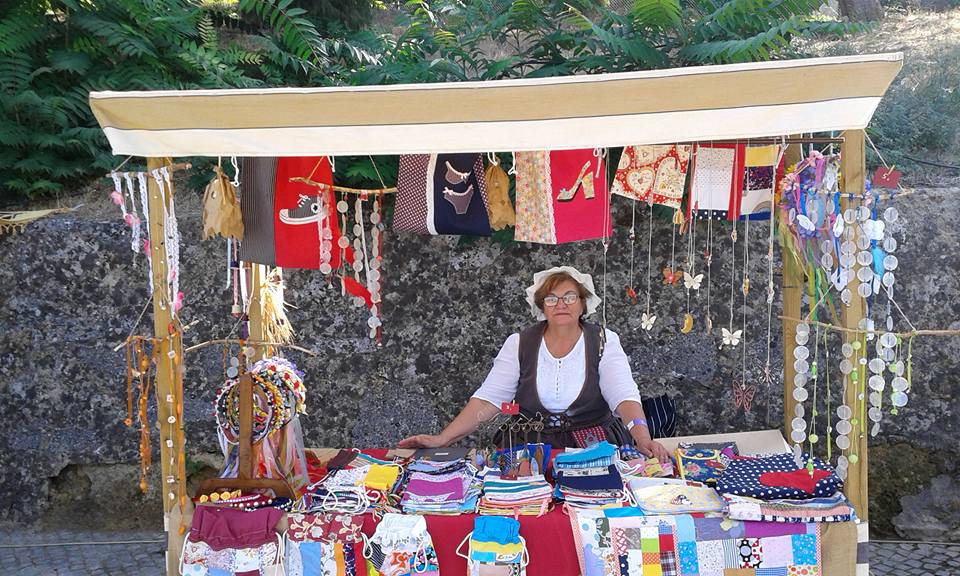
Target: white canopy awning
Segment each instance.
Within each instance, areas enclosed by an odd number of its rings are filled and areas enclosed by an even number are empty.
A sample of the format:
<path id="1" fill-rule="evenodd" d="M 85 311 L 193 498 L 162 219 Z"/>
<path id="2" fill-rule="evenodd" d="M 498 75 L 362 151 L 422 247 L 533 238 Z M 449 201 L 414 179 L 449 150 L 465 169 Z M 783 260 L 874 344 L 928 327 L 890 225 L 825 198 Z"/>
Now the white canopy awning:
<path id="1" fill-rule="evenodd" d="M 902 65 L 902 53 L 892 53 L 552 78 L 474 82 L 352 87 L 123 92 L 95 92 L 90 95 L 91 106 L 116 155 L 146 156 L 279 156 L 438 153 L 564 149 L 753 138 L 866 128 L 880 100 Z"/>

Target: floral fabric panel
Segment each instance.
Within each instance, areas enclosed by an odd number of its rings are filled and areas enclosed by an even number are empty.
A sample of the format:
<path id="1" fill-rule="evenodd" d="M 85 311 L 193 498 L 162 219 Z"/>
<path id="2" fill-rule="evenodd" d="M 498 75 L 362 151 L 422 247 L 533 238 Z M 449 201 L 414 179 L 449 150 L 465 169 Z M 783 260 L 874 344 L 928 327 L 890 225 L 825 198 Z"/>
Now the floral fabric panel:
<path id="1" fill-rule="evenodd" d="M 691 149 L 691 145 L 647 145 L 643 146 L 629 146 L 624 148 L 611 189 L 612 193 L 641 201 L 647 201 L 675 208 L 680 208 L 684 192 Z"/>
<path id="2" fill-rule="evenodd" d="M 553 222 L 553 205 L 551 195 L 551 182 L 549 153 L 542 151 L 515 153 L 516 189 L 516 219 L 515 240 L 520 241 L 547 244 L 556 244 L 556 237 Z"/>

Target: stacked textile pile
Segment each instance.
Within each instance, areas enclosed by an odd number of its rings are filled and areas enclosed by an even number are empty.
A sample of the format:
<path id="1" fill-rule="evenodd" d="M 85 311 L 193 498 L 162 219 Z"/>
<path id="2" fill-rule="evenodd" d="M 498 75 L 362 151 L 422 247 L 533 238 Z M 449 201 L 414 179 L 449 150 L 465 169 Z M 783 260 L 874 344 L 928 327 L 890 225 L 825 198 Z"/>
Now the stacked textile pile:
<path id="1" fill-rule="evenodd" d="M 554 461 L 554 476 L 556 483 L 556 497 L 564 500 L 569 504 L 577 507 L 600 508 L 621 505 L 625 498 L 623 482 L 617 466 L 618 459 L 616 447 L 604 441 L 582 450 L 568 450 L 556 457 Z"/>
<path id="2" fill-rule="evenodd" d="M 477 470 L 463 459 L 444 462 L 437 462 L 418 458 L 407 466 L 408 479 L 400 502 L 404 512 L 412 514 L 439 514 L 454 515 L 475 511 L 480 491 L 480 483 L 476 480 Z"/>
<path id="3" fill-rule="evenodd" d="M 320 480 L 308 486 L 302 500 L 301 510 L 308 512 L 338 512 L 357 514 L 377 508 L 391 510 L 391 495 L 395 493 L 403 477 L 403 468 L 396 462 L 381 460 L 353 451 L 341 450 L 327 465 L 327 474 Z"/>
<path id="4" fill-rule="evenodd" d="M 479 502 L 478 513 L 486 515 L 540 515 L 548 510 L 551 499 L 552 490 L 543 475 L 533 475 L 511 479 L 502 478 L 498 470 L 488 468 L 483 471 L 482 476 L 483 495 Z"/>
<path id="5" fill-rule="evenodd" d="M 626 486 L 628 477 L 655 478 L 671 478 L 675 476 L 673 462 L 669 461 L 662 463 L 656 458 L 649 458 L 640 453 L 635 446 L 622 446 L 618 449 L 620 458 L 617 464 Z"/>
<path id="6" fill-rule="evenodd" d="M 732 461 L 718 481 L 717 489 L 727 501 L 729 518 L 740 520 L 759 520 L 796 523 L 819 522 L 841 522 L 855 519 L 855 513 L 841 491 L 844 484 L 830 466 L 816 458 L 803 454 L 800 461 L 807 462 L 806 466 L 798 467 L 793 454 L 778 454 L 761 458 L 743 458 Z"/>

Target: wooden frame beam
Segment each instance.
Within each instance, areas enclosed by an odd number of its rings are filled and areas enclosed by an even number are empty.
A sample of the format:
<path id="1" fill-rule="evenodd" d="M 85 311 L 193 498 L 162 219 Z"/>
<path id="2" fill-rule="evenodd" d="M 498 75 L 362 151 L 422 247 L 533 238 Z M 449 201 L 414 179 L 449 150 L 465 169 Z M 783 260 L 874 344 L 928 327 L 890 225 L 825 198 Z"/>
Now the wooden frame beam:
<path id="1" fill-rule="evenodd" d="M 854 372 L 844 380 L 844 403 L 854 411 L 851 421 L 853 428 L 849 436 L 851 445 L 846 454 L 849 461 L 848 476 L 845 482 L 845 493 L 855 508 L 858 516 L 864 522 L 868 522 L 868 455 L 866 421 L 866 366 L 854 361 Z M 847 130 L 841 149 L 841 164 L 843 192 L 861 196 L 865 193 L 865 135 L 863 130 Z M 841 304 L 841 324 L 848 329 L 857 330 L 866 314 L 866 302 L 858 293 L 859 280 L 854 274 L 847 287 L 851 291 L 852 297 L 849 307 Z M 844 341 L 852 344 L 859 342 L 859 350 L 855 351 L 854 360 L 865 354 L 867 349 L 865 335 L 859 332 L 843 332 Z M 848 198 L 840 198 L 841 211 L 859 202 Z M 859 234 L 860 230 L 854 226 L 855 233 Z M 856 381 L 852 377 L 853 373 L 857 375 Z"/>
<path id="2" fill-rule="evenodd" d="M 153 303 L 154 337 L 158 348 L 155 384 L 158 411 L 161 474 L 160 489 L 164 511 L 164 527 L 168 537 L 166 563 L 168 575 L 178 575 L 180 551 L 185 537 L 180 530 L 187 503 L 180 501 L 180 495 L 186 494 L 184 464 L 180 455 L 183 447 L 177 445 L 183 437 L 182 410 L 182 381 L 176 371 L 182 370 L 183 362 L 179 319 L 169 298 L 168 288 L 167 247 L 165 241 L 164 214 L 174 201 L 172 187 L 165 196 L 153 177 L 148 177 L 149 236 L 150 240 L 151 271 L 153 283 Z M 147 170 L 152 171 L 173 163 L 168 158 L 147 158 Z"/>

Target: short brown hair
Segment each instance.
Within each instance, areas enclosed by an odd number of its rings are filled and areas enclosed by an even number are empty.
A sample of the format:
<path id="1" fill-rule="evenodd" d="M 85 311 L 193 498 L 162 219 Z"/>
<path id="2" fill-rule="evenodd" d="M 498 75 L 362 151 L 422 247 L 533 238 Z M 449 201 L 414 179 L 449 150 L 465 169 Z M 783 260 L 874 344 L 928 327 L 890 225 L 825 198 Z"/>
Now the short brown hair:
<path id="1" fill-rule="evenodd" d="M 576 285 L 578 294 L 583 306 L 584 314 L 586 311 L 586 301 L 589 295 L 588 290 L 578 281 L 566 272 L 558 272 L 547 277 L 543 284 L 537 289 L 534 295 L 534 302 L 541 311 L 544 309 L 544 298 L 559 284 L 568 280 L 572 282 Z"/>

